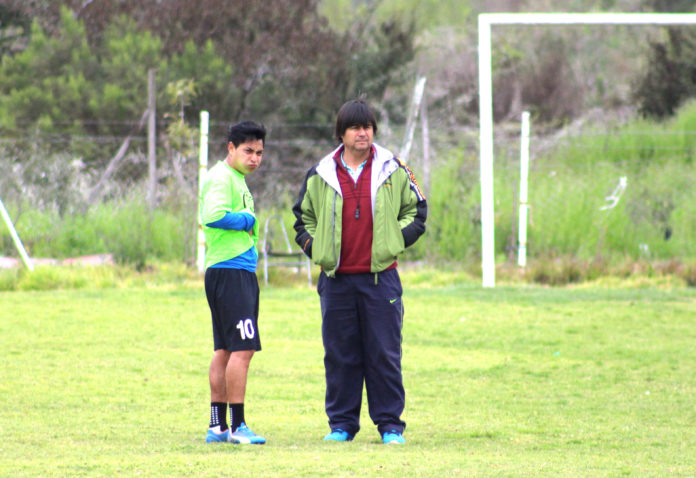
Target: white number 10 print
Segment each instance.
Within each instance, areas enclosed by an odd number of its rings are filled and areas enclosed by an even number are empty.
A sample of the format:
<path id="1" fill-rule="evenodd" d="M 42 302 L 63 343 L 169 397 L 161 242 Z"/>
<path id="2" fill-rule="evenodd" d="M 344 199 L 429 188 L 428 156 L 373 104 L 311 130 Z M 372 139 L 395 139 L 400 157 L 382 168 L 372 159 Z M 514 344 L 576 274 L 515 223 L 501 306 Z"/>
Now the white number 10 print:
<path id="1" fill-rule="evenodd" d="M 250 339 L 254 338 L 255 334 L 253 323 L 251 319 L 243 319 L 238 322 L 236 328 L 239 329 L 242 340 L 249 338 Z"/>

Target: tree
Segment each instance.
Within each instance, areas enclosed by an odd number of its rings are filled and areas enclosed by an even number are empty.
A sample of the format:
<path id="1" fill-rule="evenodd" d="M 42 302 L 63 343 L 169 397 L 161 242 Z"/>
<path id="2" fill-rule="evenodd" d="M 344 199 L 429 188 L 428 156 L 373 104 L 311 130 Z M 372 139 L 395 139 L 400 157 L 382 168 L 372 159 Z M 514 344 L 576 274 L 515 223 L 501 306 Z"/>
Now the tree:
<path id="1" fill-rule="evenodd" d="M 691 28 L 677 27 L 670 27 L 666 29 L 667 39 L 663 41 L 650 41 L 647 66 L 643 74 L 635 80 L 632 87 L 633 97 L 639 105 L 639 112 L 645 116 L 661 118 L 673 115 L 678 107 L 688 98 L 696 95 L 696 35 Z M 696 10 L 696 0 L 649 0 L 645 2 L 647 7 L 657 12 L 687 12 Z"/>
<path id="2" fill-rule="evenodd" d="M 30 10 L 48 34 L 54 33 L 61 7 L 67 7 L 74 17 L 84 23 L 89 43 L 94 47 L 103 43 L 109 25 L 122 14 L 132 20 L 139 31 L 148 31 L 162 41 L 162 53 L 167 59 L 179 55 L 192 59 L 190 41 L 209 58 L 212 51 L 232 67 L 224 89 L 234 91 L 233 95 L 221 95 L 219 91 L 202 89 L 198 101 L 212 100 L 205 107 L 223 106 L 224 111 L 210 111 L 217 116 L 233 120 L 245 116 L 278 112 L 278 97 L 291 96 L 295 92 L 285 90 L 284 86 L 301 88 L 300 92 L 319 91 L 323 96 L 318 106 L 325 102 L 325 97 L 336 91 L 335 85 L 316 82 L 305 74 L 304 67 L 320 65 L 328 70 L 338 70 L 343 55 L 336 55 L 340 49 L 337 38 L 317 12 L 315 0 L 280 0 L 267 4 L 242 0 L 203 0 L 196 2 L 185 0 L 116 0 L 95 2 L 80 0 L 55 0 L 40 8 Z M 282 108 L 280 113 L 295 112 L 297 108 Z M 266 107 L 258 97 L 267 99 L 270 104 Z M 207 82 L 193 76 L 196 82 L 202 85 Z M 204 76 L 208 75 L 204 68 L 198 70 Z M 180 60 L 177 65 L 187 69 Z M 260 87 L 270 91 L 266 91 L 258 93 Z M 309 102 L 303 105 L 313 109 Z"/>
<path id="3" fill-rule="evenodd" d="M 35 124 L 47 126 L 66 121 L 66 112 L 70 112 L 69 120 L 85 118 L 88 114 L 93 85 L 86 76 L 95 69 L 96 63 L 86 42 L 84 29 L 79 22 L 72 19 L 66 12 L 59 35 L 50 39 L 35 21 L 31 28 L 31 40 L 22 52 L 12 56 L 4 57 L 0 70 L 0 126 L 18 132 L 19 127 Z"/>
<path id="4" fill-rule="evenodd" d="M 186 75 L 202 87 L 196 100 L 190 107 L 194 115 L 201 106 L 211 110 L 212 117 L 223 117 L 232 120 L 250 116 L 258 116 L 287 121 L 320 122 L 329 121 L 342 101 L 361 92 L 380 99 L 387 84 L 403 76 L 395 74 L 393 63 L 403 64 L 413 58 L 413 22 L 369 22 L 368 28 L 358 28 L 339 34 L 330 28 L 325 18 L 318 11 L 319 0 L 277 0 L 270 3 L 250 2 L 246 0 L 201 0 L 197 2 L 186 0 L 117 0 L 101 1 L 79 0 L 53 0 L 25 10 L 35 17 L 49 35 L 54 32 L 61 6 L 69 9 L 75 18 L 84 22 L 89 44 L 93 46 L 101 44 L 108 27 L 119 15 L 125 15 L 134 22 L 138 31 L 148 31 L 162 41 L 163 54 L 170 59 L 178 55 L 192 60 L 190 41 L 209 58 L 212 50 L 231 68 L 224 88 L 231 93 L 203 88 L 204 83 L 211 84 L 210 73 L 200 68 L 196 76 Z M 372 75 L 368 85 L 364 78 L 354 76 L 376 70 L 373 61 L 382 62 L 382 71 L 390 72 L 388 77 L 376 82 Z M 375 54 L 373 40 L 379 43 L 380 52 Z M 198 75 L 209 77 L 204 82 Z M 179 67 L 186 68 L 179 60 Z"/>
<path id="5" fill-rule="evenodd" d="M 639 105 L 639 110 L 644 116 L 660 118 L 673 115 L 678 107 L 688 98 L 696 95 L 696 34 L 683 28 L 668 28 L 668 40 L 664 42 L 655 41 L 650 43 L 648 66 L 643 76 L 636 81 L 633 88 L 633 95 Z"/>
<path id="6" fill-rule="evenodd" d="M 22 2 L 18 0 L 2 0 L 0 3 L 0 62 L 3 56 L 19 51 L 26 46 L 26 40 L 29 35 L 32 22 L 30 16 L 26 13 L 22 7 Z"/>
<path id="7" fill-rule="evenodd" d="M 146 106 L 147 71 L 157 69 L 159 134 L 180 134 L 181 127 L 196 128 L 200 110 L 209 110 L 214 123 L 229 123 L 248 117 L 269 124 L 330 125 L 339 106 L 348 99 L 361 94 L 379 103 L 391 86 L 412 81 L 403 69 L 415 55 L 413 21 L 375 22 L 371 17 L 357 24 L 355 29 L 341 33 L 330 28 L 317 9 L 318 0 L 279 0 L 265 4 L 243 0 L 166 0 L 38 0 L 21 4 L 20 12 L 34 19 L 26 47 L 4 58 L 0 67 L 0 133 L 20 138 L 26 129 L 51 134 L 51 150 L 63 150 L 82 158 L 89 168 L 103 168 L 127 138 L 132 136 Z M 189 80 L 196 90 L 183 107 L 186 123 L 163 116 L 169 99 L 165 85 Z M 310 146 L 286 143 L 276 156 L 283 167 L 302 171 L 308 157 L 315 158 Z M 185 149 L 172 138 L 164 136 L 161 144 L 171 157 L 179 155 L 181 164 L 186 164 Z M 326 127 L 305 130 L 306 136 L 331 140 Z M 283 182 L 300 180 L 281 173 Z M 130 148 L 145 146 L 134 141 Z M 215 130 L 211 128 L 211 139 L 215 140 Z M 394 108 L 403 110 L 403 103 Z"/>
<path id="8" fill-rule="evenodd" d="M 122 136 L 141 117 L 146 107 L 146 99 L 143 91 L 147 81 L 147 71 L 151 68 L 162 68 L 167 64 L 162 61 L 161 42 L 147 32 L 137 32 L 133 22 L 124 17 L 118 19 L 103 33 L 103 43 L 95 48 L 89 45 L 83 23 L 75 18 L 69 10 L 64 9 L 61 20 L 51 36 L 36 21 L 32 24 L 30 41 L 22 52 L 5 58 L 0 66 L 0 126 L 6 135 L 21 138 L 26 130 L 38 129 L 52 133 L 52 147 L 57 150 L 68 147 L 77 156 L 82 156 L 88 161 L 109 156 L 100 151 L 104 146 L 92 139 L 80 140 L 87 135 L 103 138 Z"/>

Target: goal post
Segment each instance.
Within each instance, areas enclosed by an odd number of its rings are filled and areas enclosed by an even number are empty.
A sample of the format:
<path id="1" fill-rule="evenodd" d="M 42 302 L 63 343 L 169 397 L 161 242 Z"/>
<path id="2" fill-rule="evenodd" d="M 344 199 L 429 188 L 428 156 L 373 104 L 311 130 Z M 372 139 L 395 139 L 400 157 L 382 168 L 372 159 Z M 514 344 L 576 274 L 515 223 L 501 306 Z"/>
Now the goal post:
<path id="1" fill-rule="evenodd" d="M 482 283 L 483 287 L 495 287 L 495 241 L 493 173 L 494 151 L 493 132 L 492 65 L 491 32 L 493 25 L 696 25 L 696 13 L 483 13 L 478 15 L 479 92 L 480 150 L 481 224 Z"/>

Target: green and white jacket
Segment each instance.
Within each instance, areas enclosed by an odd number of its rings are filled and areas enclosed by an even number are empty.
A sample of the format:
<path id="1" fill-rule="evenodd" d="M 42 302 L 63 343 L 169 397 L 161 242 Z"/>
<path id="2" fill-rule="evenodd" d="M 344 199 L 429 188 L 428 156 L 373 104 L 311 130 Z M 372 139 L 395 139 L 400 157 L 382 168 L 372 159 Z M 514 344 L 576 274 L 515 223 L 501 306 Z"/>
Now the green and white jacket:
<path id="1" fill-rule="evenodd" d="M 371 171 L 371 194 L 373 221 L 373 239 L 371 255 L 371 273 L 382 271 L 394 263 L 400 253 L 415 242 L 424 233 L 427 214 L 427 204 L 410 169 L 384 147 L 373 144 L 374 153 Z M 333 277 L 339 265 L 341 246 L 342 214 L 343 199 L 333 157 L 344 145 L 341 145 L 308 171 L 293 210 L 295 217 L 296 242 L 311 259 L 322 268 L 329 277 Z"/>

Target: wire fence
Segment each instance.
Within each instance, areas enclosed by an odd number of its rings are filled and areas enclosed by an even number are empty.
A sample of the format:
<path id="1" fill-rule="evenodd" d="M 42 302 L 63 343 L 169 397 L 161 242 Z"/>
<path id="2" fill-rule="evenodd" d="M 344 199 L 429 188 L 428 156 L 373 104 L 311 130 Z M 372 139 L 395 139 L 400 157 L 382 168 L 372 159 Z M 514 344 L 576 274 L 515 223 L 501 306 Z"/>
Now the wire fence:
<path id="1" fill-rule="evenodd" d="M 143 257 L 150 253 L 195 264 L 197 220 L 198 156 L 164 148 L 165 139 L 158 137 L 154 210 L 146 202 L 150 172 L 146 135 L 83 136 L 63 133 L 0 137 L 0 195 L 31 254 L 67 256 L 126 247 L 125 257 L 134 246 L 117 246 L 109 239 L 133 231 L 133 242 L 143 243 L 135 251 Z M 649 131 L 623 131 L 619 142 L 613 133 L 582 130 L 567 134 L 532 135 L 529 180 L 529 224 L 528 253 L 530 257 L 565 255 L 590 259 L 614 254 L 634 258 L 683 260 L 696 257 L 696 210 L 694 154 L 691 138 L 696 138 L 696 130 L 672 133 Z M 451 257 L 454 261 L 480 257 L 480 229 L 478 147 L 478 130 L 471 128 L 454 128 L 431 120 L 429 155 L 425 155 L 421 139 L 416 136 L 408 162 L 419 178 L 430 178 L 421 185 L 432 198 L 424 257 Z M 269 215 L 281 210 L 287 214 L 308 168 L 334 147 L 331 124 L 269 124 L 262 168 L 247 179 L 260 215 Z M 497 260 L 514 261 L 518 248 L 519 164 L 519 131 L 497 126 L 495 138 L 495 219 Z M 209 166 L 225 157 L 228 123 L 211 122 L 209 136 Z M 403 129 L 382 128 L 377 141 L 397 153 L 403 141 Z M 0 256 L 17 256 L 5 227 L 0 230 Z M 609 200 L 623 176 L 628 183 L 613 206 Z M 127 130 L 136 123 L 109 123 Z M 113 161 L 126 141 L 128 145 L 118 161 Z"/>
<path id="2" fill-rule="evenodd" d="M 133 232 L 125 241 L 142 241 L 142 221 L 156 223 L 161 216 L 175 218 L 167 224 L 177 246 L 165 246 L 176 250 L 173 256 L 194 264 L 197 223 L 199 159 L 198 154 L 198 138 L 193 138 L 187 152 L 168 147 L 167 138 L 161 134 L 157 139 L 157 154 L 153 176 L 149 156 L 147 135 L 126 133 L 137 123 L 104 122 L 124 130 L 124 134 L 108 136 L 88 136 L 67 132 L 71 124 L 62 125 L 67 131 L 4 136 L 0 140 L 0 197 L 6 205 L 21 237 L 32 255 L 65 256 L 96 251 L 109 247 L 109 240 L 97 237 L 88 241 L 92 229 L 103 227 L 93 235 L 105 235 L 105 222 L 112 222 L 120 236 L 130 228 Z M 271 211 L 289 207 L 307 169 L 332 147 L 332 125 L 320 124 L 269 124 L 262 169 L 246 179 L 255 196 L 257 211 Z M 209 166 L 226 157 L 228 123 L 211 122 L 208 137 Z M 13 256 L 17 254 L 4 225 L 0 229 L 0 256 Z M 151 177 L 154 177 L 154 196 L 148 201 Z M 73 235 L 57 242 L 56 235 Z M 162 123 L 159 129 L 165 132 L 167 125 Z"/>

